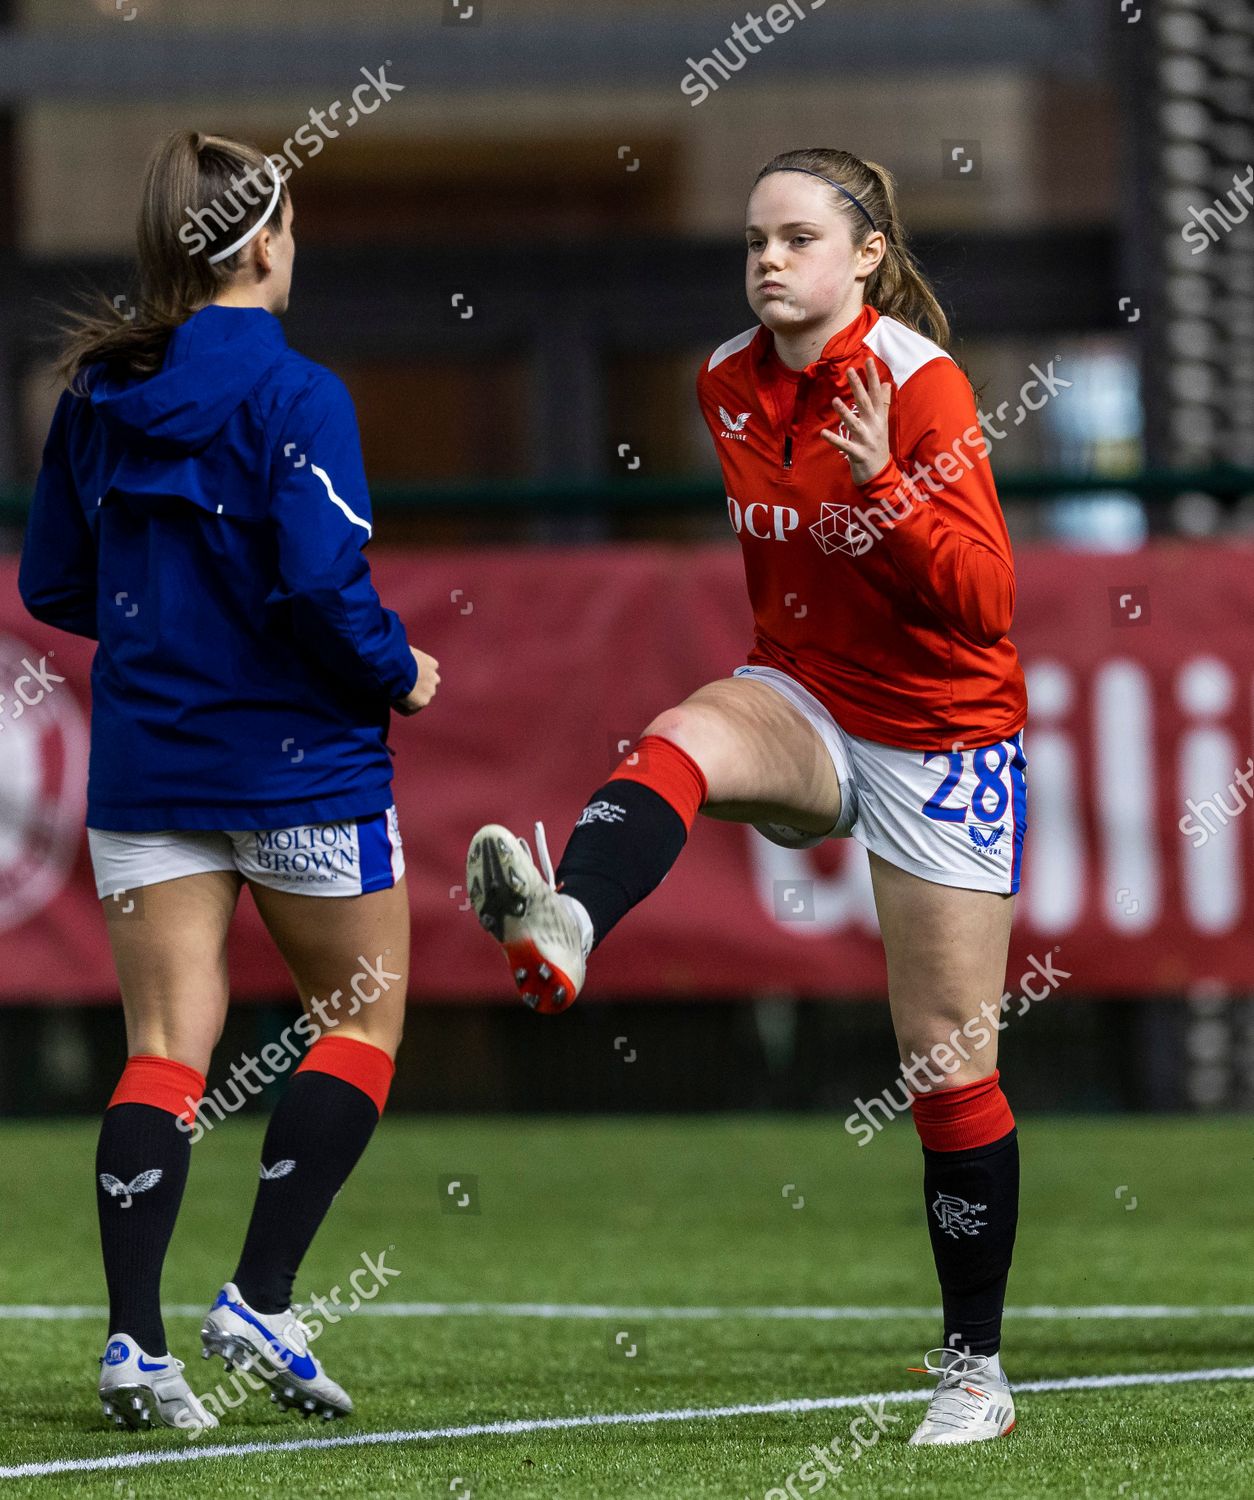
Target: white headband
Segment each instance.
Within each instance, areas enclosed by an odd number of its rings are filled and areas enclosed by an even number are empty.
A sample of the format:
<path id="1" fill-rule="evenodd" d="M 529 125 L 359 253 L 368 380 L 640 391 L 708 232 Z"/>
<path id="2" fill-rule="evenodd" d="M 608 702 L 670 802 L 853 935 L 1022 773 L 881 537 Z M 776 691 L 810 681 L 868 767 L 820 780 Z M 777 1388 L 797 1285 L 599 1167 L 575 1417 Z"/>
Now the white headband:
<path id="1" fill-rule="evenodd" d="M 250 241 L 270 218 L 279 199 L 282 189 L 282 179 L 268 156 L 264 158 L 265 165 L 275 180 L 275 185 L 273 195 L 265 211 L 251 228 L 229 246 L 209 257 L 209 264 L 214 264 L 229 257 Z"/>

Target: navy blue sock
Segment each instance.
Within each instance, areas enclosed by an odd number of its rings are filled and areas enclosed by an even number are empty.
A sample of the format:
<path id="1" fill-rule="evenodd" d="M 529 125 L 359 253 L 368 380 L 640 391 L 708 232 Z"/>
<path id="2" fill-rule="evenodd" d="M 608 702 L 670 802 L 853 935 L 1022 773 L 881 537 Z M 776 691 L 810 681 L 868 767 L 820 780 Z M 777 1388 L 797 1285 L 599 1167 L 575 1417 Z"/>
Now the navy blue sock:
<path id="1" fill-rule="evenodd" d="M 974 1354 L 993 1354 L 1000 1348 L 1002 1315 L 1017 1226 L 1019 1189 L 1019 1157 L 1016 1131 L 1013 1127 L 1007 1135 L 989 1144 L 958 1151 L 936 1151 L 924 1147 L 924 1194 L 931 1242 L 942 1294 L 945 1346 Z"/>
<path id="2" fill-rule="evenodd" d="M 663 796 L 641 782 L 616 777 L 594 793 L 574 829 L 554 875 L 561 890 L 582 902 L 592 921 L 595 947 L 630 909 L 652 892 L 664 879 L 685 845 L 688 831 L 683 819 Z"/>
<path id="3" fill-rule="evenodd" d="M 233 1279 L 245 1301 L 258 1312 L 277 1313 L 291 1306 L 294 1280 L 301 1262 L 335 1197 L 365 1150 L 380 1116 L 371 1097 L 357 1086 L 329 1073 L 297 1070 L 271 1117 L 262 1149 L 260 1182 L 240 1259 Z"/>
<path id="4" fill-rule="evenodd" d="M 177 1116 L 168 1110 L 144 1103 L 126 1102 L 107 1108 L 102 1121 L 95 1161 L 99 1226 L 109 1304 L 109 1333 L 128 1333 L 149 1356 L 169 1353 L 160 1307 L 160 1284 L 164 1261 L 182 1199 L 190 1163 L 191 1143 L 189 1132 L 179 1128 Z"/>

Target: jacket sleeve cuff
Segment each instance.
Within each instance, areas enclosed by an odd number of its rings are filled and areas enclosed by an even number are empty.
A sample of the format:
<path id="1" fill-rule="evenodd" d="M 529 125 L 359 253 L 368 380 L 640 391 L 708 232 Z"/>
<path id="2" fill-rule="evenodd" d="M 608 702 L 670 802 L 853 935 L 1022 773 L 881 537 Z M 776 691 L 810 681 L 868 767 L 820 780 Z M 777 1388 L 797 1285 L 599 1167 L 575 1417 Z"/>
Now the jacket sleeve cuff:
<path id="1" fill-rule="evenodd" d="M 933 510 L 926 496 L 910 478 L 903 474 L 895 460 L 891 456 L 883 468 L 860 487 L 876 526 L 882 532 L 903 532 L 905 536 L 930 534 Z"/>
<path id="2" fill-rule="evenodd" d="M 417 662 L 409 648 L 404 627 L 398 616 L 393 611 L 385 611 L 390 620 L 397 642 L 395 665 L 383 683 L 390 702 L 396 702 L 408 696 L 418 681 L 418 669 Z"/>
<path id="3" fill-rule="evenodd" d="M 397 701 L 407 697 L 417 684 L 419 674 L 416 660 L 410 653 L 410 670 L 404 674 L 405 685 L 401 687 L 399 691 L 394 694 L 392 701 Z"/>

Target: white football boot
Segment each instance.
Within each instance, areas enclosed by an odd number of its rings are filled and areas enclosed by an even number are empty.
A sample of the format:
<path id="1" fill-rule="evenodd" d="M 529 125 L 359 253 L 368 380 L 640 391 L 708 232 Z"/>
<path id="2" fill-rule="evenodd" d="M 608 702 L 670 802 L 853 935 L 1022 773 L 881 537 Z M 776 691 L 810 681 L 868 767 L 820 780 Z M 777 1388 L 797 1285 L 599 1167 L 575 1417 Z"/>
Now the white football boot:
<path id="1" fill-rule="evenodd" d="M 958 1444 L 981 1441 L 1007 1435 L 1015 1425 L 1015 1409 L 1010 1386 L 1001 1368 L 998 1357 L 963 1354 L 952 1349 L 938 1348 L 926 1352 L 924 1368 L 916 1372 L 939 1376 L 937 1388 L 930 1401 L 924 1418 L 909 1440 L 909 1445 Z"/>
<path id="2" fill-rule="evenodd" d="M 205 1408 L 182 1376 L 184 1363 L 167 1354 L 152 1358 L 126 1333 L 114 1333 L 108 1340 L 105 1353 L 100 1359 L 99 1393 L 104 1414 L 119 1427 L 143 1430 L 156 1426 L 176 1427 L 192 1433 L 218 1427 L 218 1419 Z"/>
<path id="3" fill-rule="evenodd" d="M 587 955 L 592 945 L 592 928 L 580 904 L 557 890 L 542 823 L 535 824 L 537 848 L 544 869 L 538 868 L 525 841 L 500 825 L 487 824 L 472 838 L 467 859 L 467 890 L 482 927 L 504 948 L 516 987 L 525 1003 L 538 1012 L 548 1014 L 563 1011 L 573 1003 L 584 983 Z"/>
<path id="4" fill-rule="evenodd" d="M 354 1405 L 343 1389 L 326 1376 L 320 1364 L 308 1351 L 310 1332 L 293 1307 L 277 1313 L 258 1313 L 245 1302 L 234 1283 L 226 1283 L 203 1321 L 201 1332 L 204 1359 L 218 1353 L 228 1368 L 254 1372 L 271 1386 L 270 1401 L 308 1417 L 316 1414 L 327 1420 L 350 1414 Z"/>

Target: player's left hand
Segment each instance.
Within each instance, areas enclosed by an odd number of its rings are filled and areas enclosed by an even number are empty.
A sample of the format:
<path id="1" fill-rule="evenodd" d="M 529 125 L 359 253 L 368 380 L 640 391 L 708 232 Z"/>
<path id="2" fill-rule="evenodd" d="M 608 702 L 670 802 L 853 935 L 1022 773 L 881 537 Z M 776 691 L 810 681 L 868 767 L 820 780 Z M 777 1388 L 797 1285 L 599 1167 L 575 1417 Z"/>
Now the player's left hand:
<path id="1" fill-rule="evenodd" d="M 858 409 L 857 415 L 839 398 L 833 399 L 832 405 L 843 423 L 847 436 L 842 436 L 827 427 L 821 430 L 822 437 L 847 457 L 855 484 L 863 485 L 876 475 L 889 460 L 888 418 L 893 386 L 881 383 L 874 360 L 868 359 L 864 368 L 866 373 L 865 381 L 851 365 L 847 377 L 853 400 Z"/>

